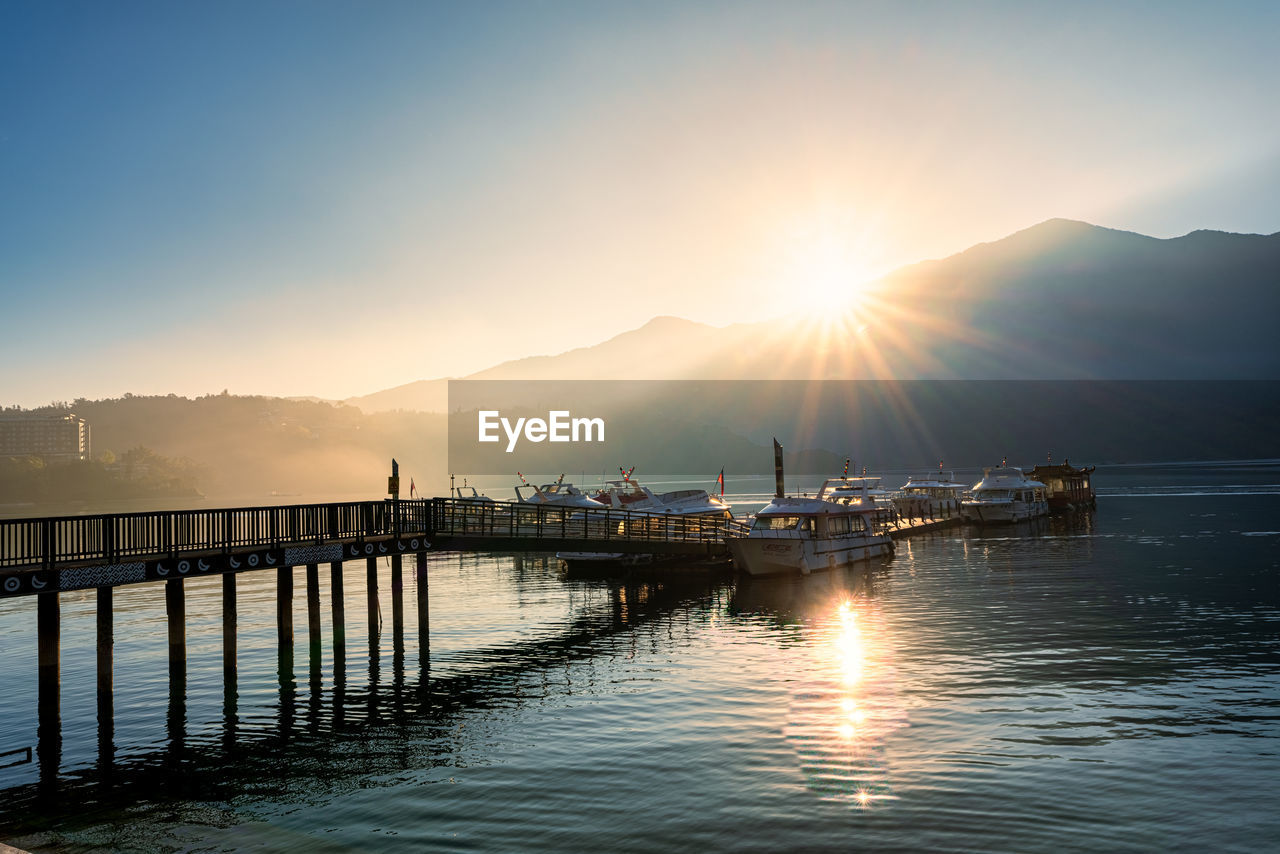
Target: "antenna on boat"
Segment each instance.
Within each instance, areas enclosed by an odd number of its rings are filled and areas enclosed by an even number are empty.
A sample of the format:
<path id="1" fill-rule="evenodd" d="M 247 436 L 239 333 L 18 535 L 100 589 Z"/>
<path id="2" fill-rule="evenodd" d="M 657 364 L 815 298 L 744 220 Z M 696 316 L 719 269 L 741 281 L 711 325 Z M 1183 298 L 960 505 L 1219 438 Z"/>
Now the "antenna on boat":
<path id="1" fill-rule="evenodd" d="M 776 438 L 773 439 L 775 463 L 776 497 L 781 498 L 785 496 L 784 485 L 783 456 L 783 448 Z"/>

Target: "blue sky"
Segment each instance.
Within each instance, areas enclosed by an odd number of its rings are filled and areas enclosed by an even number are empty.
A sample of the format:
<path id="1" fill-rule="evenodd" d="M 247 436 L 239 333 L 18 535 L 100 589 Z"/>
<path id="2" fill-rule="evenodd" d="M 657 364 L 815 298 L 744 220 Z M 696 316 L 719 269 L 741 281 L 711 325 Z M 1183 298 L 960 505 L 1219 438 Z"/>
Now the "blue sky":
<path id="1" fill-rule="evenodd" d="M 504 359 L 588 345 L 666 313 L 720 325 L 802 310 L 806 282 L 826 297 L 906 263 L 946 255 L 1059 215 L 1168 238 L 1199 228 L 1268 233 L 1280 230 L 1280 112 L 1273 106 L 1280 68 L 1278 3 L 771 3 L 7 2 L 0 20 L 0 405 L 148 393 L 251 393 L 345 397 L 424 378 L 465 374 Z"/>

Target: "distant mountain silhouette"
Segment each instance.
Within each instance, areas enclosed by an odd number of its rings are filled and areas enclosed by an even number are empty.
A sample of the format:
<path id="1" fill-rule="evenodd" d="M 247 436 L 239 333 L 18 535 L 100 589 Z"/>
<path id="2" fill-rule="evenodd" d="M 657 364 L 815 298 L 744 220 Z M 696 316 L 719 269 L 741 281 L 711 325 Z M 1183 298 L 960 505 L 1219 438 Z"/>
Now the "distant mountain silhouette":
<path id="1" fill-rule="evenodd" d="M 656 317 L 643 326 L 593 346 L 502 363 L 465 379 L 1229 379 L 1280 378 L 1280 339 L 1273 328 L 1280 313 L 1280 234 L 1250 235 L 1201 230 L 1173 239 L 1160 239 L 1064 219 L 1052 219 L 994 242 L 980 244 L 953 256 L 902 267 L 857 294 L 851 307 L 823 314 L 816 303 L 813 315 L 719 328 L 672 317 Z M 392 409 L 444 411 L 447 381 L 426 380 L 346 401 L 368 411 Z M 803 292 L 779 294 L 779 313 L 803 304 Z"/>

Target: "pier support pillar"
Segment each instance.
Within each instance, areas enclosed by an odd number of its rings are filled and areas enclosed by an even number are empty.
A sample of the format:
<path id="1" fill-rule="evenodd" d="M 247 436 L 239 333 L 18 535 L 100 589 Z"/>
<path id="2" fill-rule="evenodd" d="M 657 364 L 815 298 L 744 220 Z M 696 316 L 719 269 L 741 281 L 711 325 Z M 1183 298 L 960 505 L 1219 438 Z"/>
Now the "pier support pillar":
<path id="1" fill-rule="evenodd" d="M 345 617 L 343 563 L 339 561 L 330 563 L 331 597 L 331 615 L 333 642 L 334 676 L 335 690 L 339 689 L 345 684 Z"/>
<path id="2" fill-rule="evenodd" d="M 367 562 L 367 590 L 369 635 L 372 643 L 374 638 L 380 633 L 380 615 L 378 597 L 377 557 L 368 557 Z"/>
<path id="3" fill-rule="evenodd" d="M 340 646 L 345 646 L 345 612 L 343 578 L 343 563 L 339 561 L 330 563 L 331 599 L 331 616 L 333 639 L 335 650 Z"/>
<path id="4" fill-rule="evenodd" d="M 306 565 L 306 590 L 308 613 L 308 637 L 313 653 L 318 654 L 321 644 L 321 631 L 319 585 L 318 564 L 311 563 Z"/>
<path id="5" fill-rule="evenodd" d="M 428 560 L 427 553 L 420 552 L 415 555 L 415 575 L 421 676 L 424 689 L 429 668 L 430 634 Z"/>
<path id="6" fill-rule="evenodd" d="M 223 636 L 223 660 L 224 678 L 234 683 L 237 672 L 237 624 L 238 620 L 236 574 L 227 572 L 222 577 L 223 618 L 222 622 Z"/>
<path id="7" fill-rule="evenodd" d="M 39 760 L 41 785 L 47 788 L 55 786 L 61 757 L 60 698 L 60 609 L 58 593 L 49 592 L 37 594 L 38 674 L 38 701 L 37 755 Z"/>
<path id="8" fill-rule="evenodd" d="M 237 737 L 238 721 L 237 612 L 237 598 L 236 577 L 235 573 L 227 572 L 222 577 L 223 615 L 223 659 L 224 681 L 223 690 L 224 742 L 228 750 L 235 742 Z"/>
<path id="9" fill-rule="evenodd" d="M 176 675 L 185 680 L 186 658 L 185 609 L 185 592 L 182 578 L 170 578 L 165 583 L 165 594 L 168 623 L 169 665 L 171 681 Z"/>
<path id="10" fill-rule="evenodd" d="M 99 763 L 104 769 L 112 764 L 114 751 L 113 655 L 113 587 L 98 587 L 96 593 L 97 639 L 97 710 Z"/>
<path id="11" fill-rule="evenodd" d="M 293 567 L 282 567 L 277 570 L 277 611 L 278 639 L 280 645 L 292 647 L 294 640 L 292 612 L 293 594 Z"/>
<path id="12" fill-rule="evenodd" d="M 184 578 L 171 578 L 165 581 L 165 594 L 168 623 L 169 663 L 169 702 L 168 727 L 170 742 L 169 762 L 175 764 L 181 761 L 185 743 L 186 643 L 185 620 L 185 599 Z"/>
<path id="13" fill-rule="evenodd" d="M 404 610 L 403 591 L 402 555 L 396 554 L 391 556 L 391 581 L 393 628 L 393 635 L 396 641 L 397 648 L 403 648 L 403 614 Z"/>

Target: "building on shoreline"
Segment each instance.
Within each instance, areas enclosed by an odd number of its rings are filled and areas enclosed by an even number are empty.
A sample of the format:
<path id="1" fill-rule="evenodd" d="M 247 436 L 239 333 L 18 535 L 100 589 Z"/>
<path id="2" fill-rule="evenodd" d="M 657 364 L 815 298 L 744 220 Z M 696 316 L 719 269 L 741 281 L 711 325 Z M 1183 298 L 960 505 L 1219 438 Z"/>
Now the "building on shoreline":
<path id="1" fill-rule="evenodd" d="M 92 456 L 90 426 L 86 420 L 71 413 L 63 415 L 40 415 L 22 412 L 0 412 L 0 456 L 38 456 L 49 462 L 69 462 L 90 460 Z"/>

